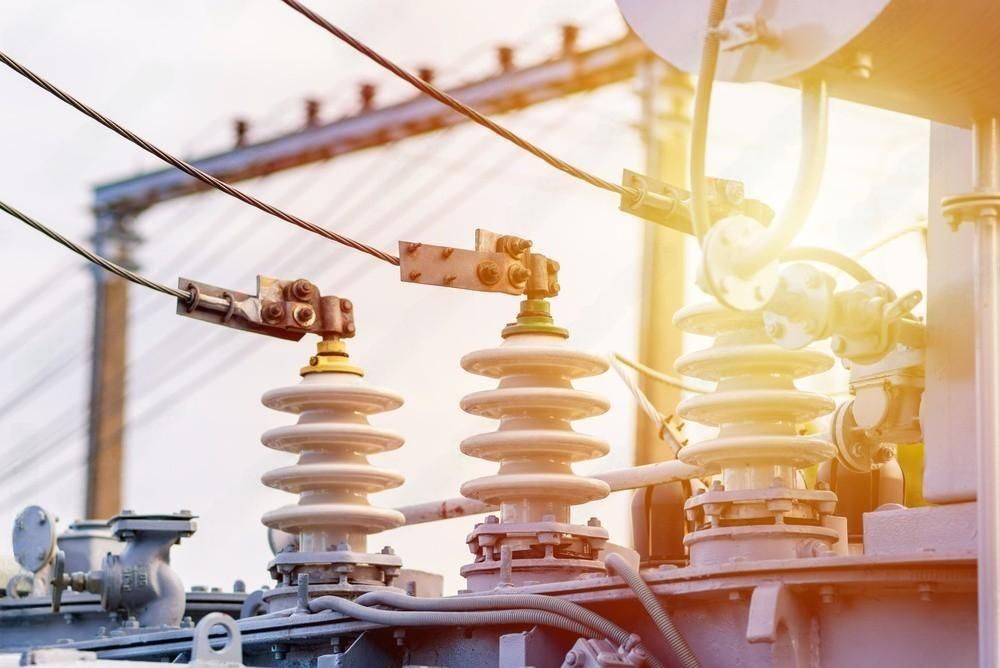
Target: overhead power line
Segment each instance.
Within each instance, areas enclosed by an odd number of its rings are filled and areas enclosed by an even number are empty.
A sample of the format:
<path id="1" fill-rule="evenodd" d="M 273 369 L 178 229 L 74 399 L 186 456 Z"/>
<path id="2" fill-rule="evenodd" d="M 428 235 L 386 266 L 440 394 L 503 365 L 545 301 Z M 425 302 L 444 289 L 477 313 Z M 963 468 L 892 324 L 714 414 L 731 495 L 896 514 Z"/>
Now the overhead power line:
<path id="1" fill-rule="evenodd" d="M 93 109 L 44 79 L 0 51 L 0 61 L 41 88 L 129 141 L 190 176 L 239 200 L 284 221 L 323 237 L 367 254 L 394 265 L 399 265 L 399 258 L 362 243 L 321 227 L 262 201 L 209 174 L 161 149 Z"/>
<path id="2" fill-rule="evenodd" d="M 191 294 L 186 291 L 170 287 L 139 275 L 117 264 L 95 254 L 0 200 L 0 209 L 21 221 L 96 265 L 126 280 L 158 292 L 184 300 L 190 300 Z"/>
<path id="3" fill-rule="evenodd" d="M 313 11 L 296 0 L 282 0 L 284 3 L 370 59 L 431 97 L 488 129 L 559 170 L 598 188 L 619 194 L 638 198 L 641 193 L 636 189 L 612 183 L 574 166 L 564 161 L 500 125 L 454 97 L 399 66 Z"/>

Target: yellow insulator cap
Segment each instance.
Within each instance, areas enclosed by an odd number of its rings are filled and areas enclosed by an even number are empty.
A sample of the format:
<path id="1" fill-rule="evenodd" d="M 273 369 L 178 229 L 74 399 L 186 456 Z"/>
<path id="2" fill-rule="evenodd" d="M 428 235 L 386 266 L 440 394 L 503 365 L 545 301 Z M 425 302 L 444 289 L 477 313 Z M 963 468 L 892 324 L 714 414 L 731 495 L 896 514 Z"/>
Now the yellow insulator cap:
<path id="1" fill-rule="evenodd" d="M 302 368 L 299 374 L 303 376 L 314 373 L 349 373 L 364 377 L 364 370 L 352 364 L 346 349 L 346 344 L 340 339 L 335 340 L 322 340 L 318 342 L 316 355 L 312 356 L 309 361 L 309 365 Z"/>

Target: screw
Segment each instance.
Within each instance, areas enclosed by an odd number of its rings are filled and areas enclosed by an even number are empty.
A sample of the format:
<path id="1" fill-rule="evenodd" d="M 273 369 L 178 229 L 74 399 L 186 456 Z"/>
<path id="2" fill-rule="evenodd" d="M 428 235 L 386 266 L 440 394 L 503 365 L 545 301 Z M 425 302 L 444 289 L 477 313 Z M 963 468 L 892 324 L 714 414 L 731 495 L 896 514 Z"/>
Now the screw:
<path id="1" fill-rule="evenodd" d="M 575 651 L 571 651 L 566 654 L 564 661 L 564 665 L 572 666 L 577 663 L 578 656 Z"/>
<path id="2" fill-rule="evenodd" d="M 300 301 L 308 301 L 314 296 L 315 292 L 313 285 L 304 279 L 298 279 L 291 285 L 291 293 L 294 298 Z"/>
<path id="3" fill-rule="evenodd" d="M 494 515 L 488 515 L 485 519 L 486 523 L 489 524 L 495 524 L 499 523 L 499 519 L 498 516 Z"/>
<path id="4" fill-rule="evenodd" d="M 345 328 L 346 333 L 350 334 L 354 334 L 356 330 L 356 328 L 353 322 L 350 322 L 346 323 Z"/>
<path id="5" fill-rule="evenodd" d="M 422 245 L 422 243 L 409 243 L 407 246 L 407 253 L 412 254 L 416 253 L 416 252 Z"/>
<path id="6" fill-rule="evenodd" d="M 342 312 L 348 313 L 352 312 L 353 308 L 353 303 L 349 300 L 344 299 L 340 301 L 340 307 Z"/>
<path id="7" fill-rule="evenodd" d="M 393 548 L 390 546 L 384 546 L 381 550 L 381 554 L 388 555 L 393 555 L 395 554 Z"/>
<path id="8" fill-rule="evenodd" d="M 409 278 L 412 282 L 416 280 L 422 275 L 421 272 L 415 271 L 411 271 L 409 274 Z"/>
<path id="9" fill-rule="evenodd" d="M 444 276 L 444 283 L 449 284 L 454 282 L 457 278 L 457 276 L 453 274 L 449 274 Z"/>
<path id="10" fill-rule="evenodd" d="M 453 254 L 454 250 L 454 248 L 447 247 L 443 249 L 442 250 L 441 254 L 443 258 L 448 258 Z"/>
<path id="11" fill-rule="evenodd" d="M 587 525 L 591 527 L 601 527 L 602 525 L 600 519 L 596 517 L 592 517 L 588 519 Z"/>
<path id="12" fill-rule="evenodd" d="M 262 311 L 262 315 L 265 321 L 272 323 L 276 323 L 280 321 L 284 318 L 285 314 L 284 306 L 280 303 L 276 302 L 271 302 L 266 305 Z"/>
<path id="13" fill-rule="evenodd" d="M 494 285 L 499 281 L 501 276 L 499 267 L 494 261 L 483 261 L 478 264 L 477 269 L 477 276 L 481 282 L 487 285 Z"/>
<path id="14" fill-rule="evenodd" d="M 301 305 L 295 308 L 293 312 L 294 321 L 303 327 L 308 327 L 315 323 L 315 311 L 311 306 Z"/>

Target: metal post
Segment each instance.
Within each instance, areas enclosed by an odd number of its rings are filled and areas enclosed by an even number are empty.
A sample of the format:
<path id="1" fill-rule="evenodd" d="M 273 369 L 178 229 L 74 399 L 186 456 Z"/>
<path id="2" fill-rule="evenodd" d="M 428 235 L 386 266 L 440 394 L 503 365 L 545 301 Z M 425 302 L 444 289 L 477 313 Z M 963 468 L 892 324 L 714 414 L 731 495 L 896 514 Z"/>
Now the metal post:
<path id="1" fill-rule="evenodd" d="M 682 351 L 682 335 L 672 322 L 673 314 L 683 305 L 685 293 L 684 258 L 685 236 L 658 225 L 646 224 L 644 230 L 640 308 L 639 361 L 652 368 L 670 371 Z M 642 110 L 641 132 L 646 154 L 646 173 L 654 178 L 681 186 L 686 184 L 690 134 L 690 111 L 693 89 L 690 77 L 657 59 L 646 59 L 638 69 Z M 681 562 L 685 559 L 683 509 L 687 495 L 685 482 L 672 482 L 638 491 L 633 501 L 633 543 L 644 559 L 660 562 Z M 640 466 L 673 459 L 673 452 L 662 440 L 656 426 L 639 410 L 636 430 L 634 464 Z M 672 413 L 682 397 L 680 390 L 641 376 L 640 388 L 659 410 Z M 656 521 L 650 511 L 654 505 L 658 507 Z"/>
<path id="2" fill-rule="evenodd" d="M 1000 119 L 992 117 L 974 123 L 974 180 L 976 193 L 982 196 L 984 205 L 980 207 L 975 221 L 974 276 L 975 365 L 976 369 L 978 467 L 977 501 L 978 513 L 978 580 L 979 666 L 1000 666 L 1000 619 L 997 612 L 1000 607 L 1000 462 L 1000 418 L 997 413 L 1000 396 L 1000 345 L 1000 250 L 997 227 L 998 210 L 996 205 L 1000 191 Z"/>
<path id="3" fill-rule="evenodd" d="M 673 313 L 683 305 L 685 291 L 684 268 L 684 236 L 661 226 L 646 224 L 644 232 L 640 329 L 638 361 L 653 368 L 670 371 L 681 352 L 682 335 L 672 324 Z M 657 59 L 647 59 L 639 68 L 642 111 L 641 133 L 646 152 L 646 173 L 654 178 L 683 187 L 687 179 L 687 160 L 690 137 L 690 110 L 693 89 L 690 77 Z M 672 452 L 660 438 L 656 426 L 640 414 L 637 424 L 634 464 L 639 465 L 672 459 Z M 672 412 L 682 396 L 679 390 L 641 377 L 640 388 L 661 411 Z"/>
<path id="4" fill-rule="evenodd" d="M 102 519 L 114 516 L 121 510 L 126 353 L 128 296 L 127 281 L 96 269 L 95 274 L 95 303 L 86 499 L 86 517 Z M 106 256 L 110 250 L 113 261 L 130 266 L 130 248 L 133 241 L 128 232 L 128 219 L 121 215 L 105 213 L 98 216 L 95 246 L 98 253 Z M 115 248 L 107 248 L 110 242 Z"/>

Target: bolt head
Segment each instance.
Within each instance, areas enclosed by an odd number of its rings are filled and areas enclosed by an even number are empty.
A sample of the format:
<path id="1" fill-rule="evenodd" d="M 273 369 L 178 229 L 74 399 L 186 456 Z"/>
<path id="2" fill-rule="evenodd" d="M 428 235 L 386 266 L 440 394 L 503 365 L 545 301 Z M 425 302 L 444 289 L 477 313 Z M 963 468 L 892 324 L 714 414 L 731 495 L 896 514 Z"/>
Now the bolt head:
<path id="1" fill-rule="evenodd" d="M 493 285 L 500 281 L 501 274 L 499 266 L 494 261 L 483 261 L 478 264 L 477 269 L 477 276 L 481 282 L 487 285 Z"/>
<path id="2" fill-rule="evenodd" d="M 303 327 L 308 327 L 314 324 L 316 319 L 315 311 L 311 306 L 303 305 L 298 305 L 293 312 L 293 318 L 297 324 Z"/>
<path id="3" fill-rule="evenodd" d="M 602 525 L 600 519 L 597 517 L 592 517 L 588 519 L 587 525 L 591 527 L 601 527 Z"/>
<path id="4" fill-rule="evenodd" d="M 271 323 L 276 323 L 284 318 L 284 307 L 281 303 L 275 302 L 270 302 L 263 308 L 262 315 L 264 320 Z"/>
<path id="5" fill-rule="evenodd" d="M 293 298 L 299 301 L 308 301 L 314 297 L 316 291 L 313 285 L 308 281 L 304 279 L 299 279 L 294 281 L 291 287 L 291 294 Z"/>
<path id="6" fill-rule="evenodd" d="M 353 309 L 353 303 L 349 300 L 344 299 L 340 301 L 340 307 L 343 313 L 350 313 Z"/>

